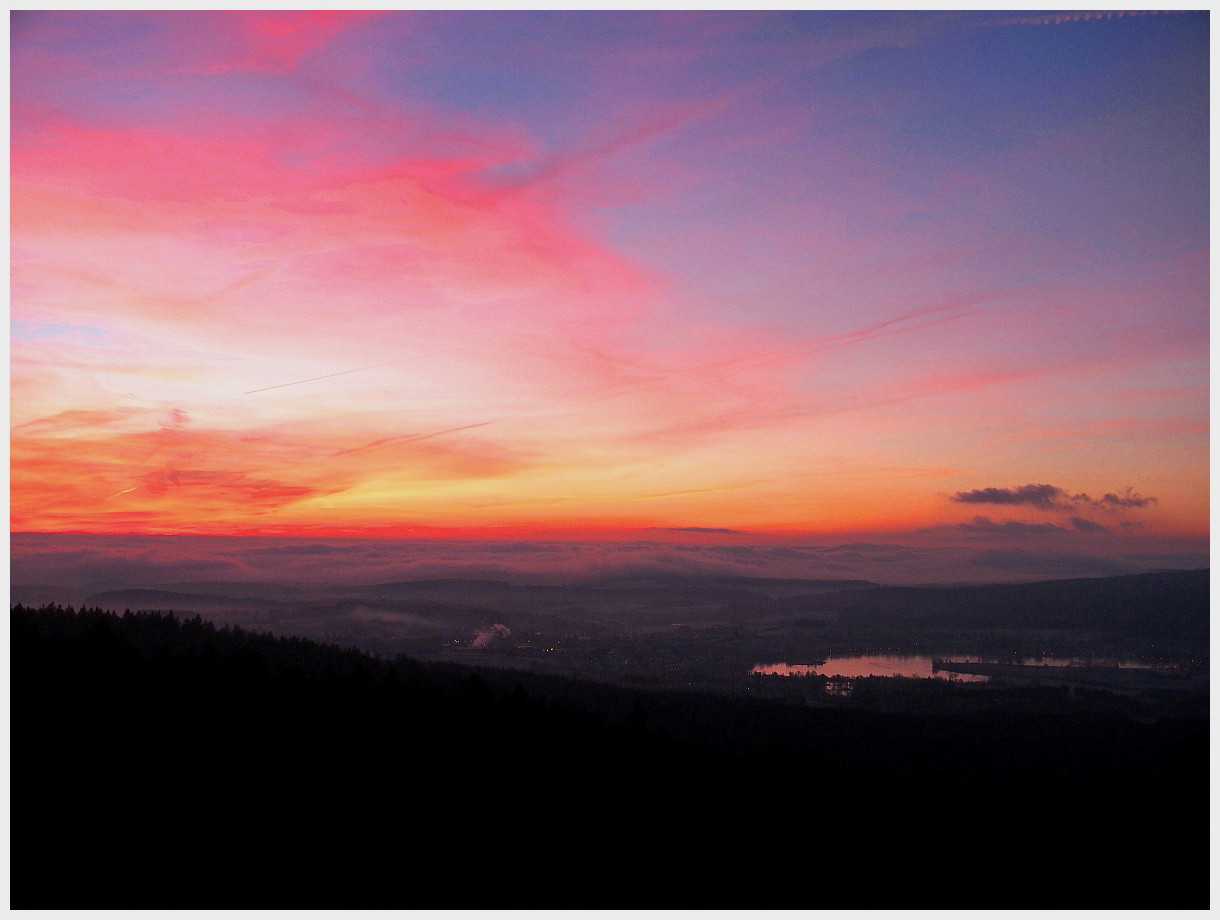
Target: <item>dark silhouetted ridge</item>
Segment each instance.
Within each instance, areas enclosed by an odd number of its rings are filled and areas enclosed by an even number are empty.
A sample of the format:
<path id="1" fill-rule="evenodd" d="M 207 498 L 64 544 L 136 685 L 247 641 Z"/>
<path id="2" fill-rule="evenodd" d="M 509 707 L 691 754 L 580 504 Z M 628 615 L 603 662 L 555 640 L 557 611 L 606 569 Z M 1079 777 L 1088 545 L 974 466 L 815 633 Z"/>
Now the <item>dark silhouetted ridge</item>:
<path id="1" fill-rule="evenodd" d="M 212 626 L 197 618 L 16 607 L 12 612 L 12 906 L 20 908 L 289 908 L 1204 907 L 1208 900 L 1207 727 L 1205 719 L 1139 724 L 1115 716 L 985 712 L 950 717 L 817 709 L 776 702 L 685 693 L 649 693 L 557 677 L 376 658 L 348 649 Z"/>

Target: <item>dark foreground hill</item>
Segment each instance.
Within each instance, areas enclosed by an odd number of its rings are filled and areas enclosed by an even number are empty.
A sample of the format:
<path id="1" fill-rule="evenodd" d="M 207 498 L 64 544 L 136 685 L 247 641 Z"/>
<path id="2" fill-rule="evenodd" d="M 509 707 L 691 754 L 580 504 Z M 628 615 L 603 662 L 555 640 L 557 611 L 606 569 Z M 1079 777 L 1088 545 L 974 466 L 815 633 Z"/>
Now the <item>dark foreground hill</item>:
<path id="1" fill-rule="evenodd" d="M 1052 716 L 999 712 L 950 717 L 824 710 L 695 694 L 650 694 L 553 677 L 374 659 L 358 652 L 153 615 L 17 609 L 12 610 L 12 905 L 17 908 L 111 908 L 398 907 L 402 908 L 909 907 L 1205 907 L 1208 900 L 1208 727 L 1203 719 L 1140 724 L 1102 715 Z"/>

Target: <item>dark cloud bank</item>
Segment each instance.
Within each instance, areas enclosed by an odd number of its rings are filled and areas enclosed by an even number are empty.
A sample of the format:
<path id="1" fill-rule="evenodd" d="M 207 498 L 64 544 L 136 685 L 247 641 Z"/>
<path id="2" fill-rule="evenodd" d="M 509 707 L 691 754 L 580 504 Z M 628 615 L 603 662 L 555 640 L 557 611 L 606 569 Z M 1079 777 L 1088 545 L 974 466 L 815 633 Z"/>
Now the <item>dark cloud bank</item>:
<path id="1" fill-rule="evenodd" d="M 1071 511 L 1082 507 L 1104 510 L 1142 509 L 1158 503 L 1156 497 L 1143 497 L 1129 486 L 1122 494 L 1106 493 L 1099 499 L 1094 499 L 1086 493 L 1071 495 L 1064 489 L 1048 484 L 1028 484 L 1023 486 L 1004 488 L 991 487 L 969 491 L 958 492 L 951 496 L 952 502 L 1012 506 L 1026 506 L 1042 510 Z"/>
<path id="2" fill-rule="evenodd" d="M 1061 496 L 1067 496 L 1063 489 L 1050 485 L 1038 485 L 1031 484 L 1014 488 L 999 488 L 991 487 L 965 492 L 958 492 L 951 497 L 952 501 L 971 504 L 1010 505 L 1024 505 L 1046 510 L 1057 510 L 1061 508 Z"/>
<path id="3" fill-rule="evenodd" d="M 975 516 L 974 522 L 955 525 L 960 531 L 996 535 L 1007 535 L 1015 538 L 1053 535 L 1072 529 L 1085 534 L 1106 534 L 1115 525 L 1128 532 L 1140 527 L 1140 523 L 1126 519 L 1126 513 L 1145 509 L 1158 503 L 1156 497 L 1144 497 L 1129 487 L 1120 493 L 1107 492 L 1098 500 L 1085 493 L 1069 494 L 1067 490 L 1050 484 L 1030 484 L 1011 488 L 993 487 L 958 492 L 950 496 L 951 501 L 961 504 L 1022 507 L 1065 515 L 1062 526 L 1050 523 L 1032 523 L 1017 521 L 993 522 L 985 516 Z M 1082 515 L 1103 512 L 1104 523 Z"/>

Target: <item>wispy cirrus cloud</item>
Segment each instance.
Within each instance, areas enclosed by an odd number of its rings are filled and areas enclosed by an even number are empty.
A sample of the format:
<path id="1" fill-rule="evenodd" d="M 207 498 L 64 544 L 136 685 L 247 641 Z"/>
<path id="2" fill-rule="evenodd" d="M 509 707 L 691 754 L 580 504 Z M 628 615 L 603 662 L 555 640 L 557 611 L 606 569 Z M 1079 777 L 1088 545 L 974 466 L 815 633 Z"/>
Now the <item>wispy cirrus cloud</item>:
<path id="1" fill-rule="evenodd" d="M 270 512 L 293 518 L 312 500 L 358 495 L 383 478 L 387 466 L 432 487 L 511 476 L 537 461 L 485 440 L 463 443 L 459 434 L 472 426 L 393 439 L 379 444 L 334 452 L 335 439 L 360 432 L 358 425 L 312 427 L 304 424 L 240 429 L 198 426 L 181 409 L 130 409 L 72 410 L 15 427 L 11 434 L 13 521 L 22 529 L 53 529 L 56 522 L 71 521 L 74 530 L 104 530 L 119 521 L 142 521 L 185 532 L 224 532 L 228 527 L 262 525 Z"/>
<path id="2" fill-rule="evenodd" d="M 208 27 L 208 38 L 201 42 L 197 60 L 183 66 L 178 72 L 203 74 L 246 73 L 290 73 L 298 67 L 303 58 L 320 48 L 339 33 L 380 14 L 367 11 L 311 11 L 274 12 L 239 11 L 225 20 L 230 28 L 217 30 Z"/>

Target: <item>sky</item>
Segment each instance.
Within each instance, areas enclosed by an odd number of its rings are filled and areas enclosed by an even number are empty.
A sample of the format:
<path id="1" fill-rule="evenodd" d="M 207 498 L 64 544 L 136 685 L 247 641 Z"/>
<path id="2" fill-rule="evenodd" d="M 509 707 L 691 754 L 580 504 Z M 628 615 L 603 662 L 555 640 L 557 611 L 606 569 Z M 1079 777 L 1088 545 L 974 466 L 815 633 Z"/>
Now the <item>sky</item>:
<path id="1" fill-rule="evenodd" d="M 11 38 L 11 526 L 14 533 L 388 539 L 638 541 L 696 545 L 970 545 L 985 553 L 1124 560 L 1205 549 L 1208 532 L 1208 14 L 418 12 L 13 12 Z"/>

